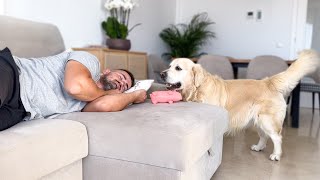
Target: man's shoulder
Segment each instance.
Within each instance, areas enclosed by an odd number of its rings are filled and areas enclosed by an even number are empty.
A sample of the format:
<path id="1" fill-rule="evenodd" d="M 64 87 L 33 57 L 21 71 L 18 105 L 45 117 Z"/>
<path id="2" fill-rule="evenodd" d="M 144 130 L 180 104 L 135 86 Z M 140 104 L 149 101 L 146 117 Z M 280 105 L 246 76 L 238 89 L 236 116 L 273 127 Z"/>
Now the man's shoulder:
<path id="1" fill-rule="evenodd" d="M 86 67 L 90 71 L 93 78 L 96 82 L 99 78 L 100 70 L 100 63 L 96 56 L 93 55 L 93 54 L 83 51 L 71 51 L 67 61 L 72 60 L 76 61 L 80 63 Z"/>

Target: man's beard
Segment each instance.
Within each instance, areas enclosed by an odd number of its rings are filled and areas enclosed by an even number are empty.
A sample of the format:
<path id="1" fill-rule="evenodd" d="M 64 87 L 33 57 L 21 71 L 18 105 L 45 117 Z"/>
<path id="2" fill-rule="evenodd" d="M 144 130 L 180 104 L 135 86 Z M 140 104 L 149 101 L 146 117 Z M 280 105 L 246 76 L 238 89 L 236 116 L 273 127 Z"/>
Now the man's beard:
<path id="1" fill-rule="evenodd" d="M 100 78 L 100 81 L 104 90 L 106 91 L 108 90 L 117 89 L 117 85 L 111 81 L 108 80 L 106 76 L 104 76 Z"/>

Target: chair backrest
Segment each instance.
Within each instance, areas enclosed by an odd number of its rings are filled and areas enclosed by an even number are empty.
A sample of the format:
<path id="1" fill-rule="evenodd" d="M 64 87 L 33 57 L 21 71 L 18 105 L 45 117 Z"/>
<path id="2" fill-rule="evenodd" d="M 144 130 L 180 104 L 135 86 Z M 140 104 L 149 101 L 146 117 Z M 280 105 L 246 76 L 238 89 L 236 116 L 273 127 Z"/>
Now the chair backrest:
<path id="1" fill-rule="evenodd" d="M 148 77 L 149 79 L 153 79 L 158 83 L 164 83 L 160 76 L 160 72 L 161 72 L 169 67 L 165 62 L 165 61 L 158 56 L 153 54 L 150 54 L 148 57 Z"/>
<path id="2" fill-rule="evenodd" d="M 51 24 L 42 23 L 19 19 L 7 16 L 0 15 L 0 49 L 7 47 L 11 50 L 12 54 L 19 57 L 38 57 L 49 56 L 61 53 L 65 50 L 64 42 L 60 33 L 57 27 Z"/>
<path id="3" fill-rule="evenodd" d="M 199 64 L 207 71 L 212 74 L 218 75 L 219 76 L 224 79 L 234 79 L 234 76 L 232 66 L 228 58 L 223 56 L 215 55 L 203 55 L 205 56 L 201 56 L 197 62 Z"/>
<path id="4" fill-rule="evenodd" d="M 311 78 L 316 82 L 314 83 L 320 84 L 320 68 L 318 68 L 315 72 L 310 74 L 310 75 L 307 76 Z"/>
<path id="5" fill-rule="evenodd" d="M 247 69 L 247 74 L 246 78 L 249 79 L 261 79 L 272 76 L 278 73 L 285 71 L 288 67 L 287 63 L 281 58 L 276 56 L 266 55 L 262 56 L 258 56 L 256 57 L 252 60 L 250 62 Z"/>

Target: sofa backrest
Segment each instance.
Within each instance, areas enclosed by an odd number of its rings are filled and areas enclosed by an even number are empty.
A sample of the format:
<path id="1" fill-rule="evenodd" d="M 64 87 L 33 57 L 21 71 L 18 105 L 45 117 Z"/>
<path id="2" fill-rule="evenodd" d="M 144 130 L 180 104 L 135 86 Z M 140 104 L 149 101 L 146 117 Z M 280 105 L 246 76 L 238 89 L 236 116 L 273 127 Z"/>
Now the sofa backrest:
<path id="1" fill-rule="evenodd" d="M 165 82 L 161 79 L 160 74 L 163 70 L 165 70 L 169 67 L 162 58 L 154 54 L 150 54 L 148 57 L 148 79 L 153 79 L 158 83 L 163 83 Z"/>
<path id="2" fill-rule="evenodd" d="M 56 26 L 51 24 L 42 23 L 5 16 L 0 15 L 0 49 L 7 47 L 11 50 L 12 54 L 19 57 L 40 57 L 49 56 L 61 53 L 65 50 L 65 46 L 60 32 Z"/>

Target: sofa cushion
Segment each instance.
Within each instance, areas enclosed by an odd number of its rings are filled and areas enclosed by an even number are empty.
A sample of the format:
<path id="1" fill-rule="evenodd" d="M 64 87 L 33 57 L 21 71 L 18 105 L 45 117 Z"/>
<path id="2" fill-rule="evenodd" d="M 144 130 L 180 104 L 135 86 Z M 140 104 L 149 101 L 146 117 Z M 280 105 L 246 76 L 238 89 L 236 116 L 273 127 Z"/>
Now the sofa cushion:
<path id="1" fill-rule="evenodd" d="M 58 28 L 54 25 L 45 23 L 35 22 L 28 20 L 20 19 L 12 17 L 0 15 L 0 50 L 8 46 L 14 56 L 29 58 L 30 57 L 41 57 L 46 56 L 55 55 L 64 51 L 65 47 L 61 34 Z"/>
<path id="2" fill-rule="evenodd" d="M 160 104 L 152 105 L 149 100 L 145 103 L 132 105 L 120 112 L 80 112 L 67 114 L 57 117 L 60 119 L 69 119 L 81 122 L 87 127 L 89 138 L 89 155 L 133 162 L 180 170 L 190 167 L 211 147 L 215 139 L 226 131 L 227 123 L 227 111 L 221 108 L 215 106 L 204 104 L 180 102 L 172 104 Z"/>
<path id="3" fill-rule="evenodd" d="M 88 155 L 88 139 L 86 129 L 84 125 L 78 122 L 68 120 L 42 119 L 37 120 L 33 120 L 20 123 L 15 126 L 0 132 L 0 179 L 20 180 L 39 179 L 44 176 L 81 159 Z"/>

